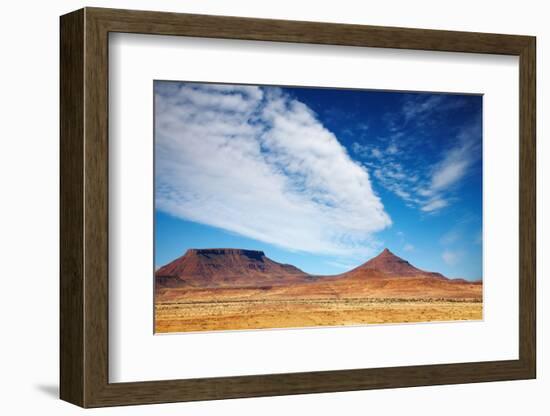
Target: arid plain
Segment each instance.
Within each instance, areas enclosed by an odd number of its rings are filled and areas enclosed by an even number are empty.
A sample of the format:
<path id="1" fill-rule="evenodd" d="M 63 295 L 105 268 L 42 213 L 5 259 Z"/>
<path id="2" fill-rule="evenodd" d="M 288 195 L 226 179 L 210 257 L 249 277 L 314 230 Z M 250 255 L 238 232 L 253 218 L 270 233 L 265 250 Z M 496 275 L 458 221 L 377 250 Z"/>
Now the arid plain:
<path id="1" fill-rule="evenodd" d="M 336 276 L 312 276 L 291 265 L 274 262 L 261 251 L 234 249 L 200 249 L 187 251 L 184 255 L 158 270 L 155 279 L 155 333 L 302 327 L 332 326 L 418 322 L 482 320 L 482 283 L 448 278 L 437 273 L 420 270 L 386 249 L 377 256 L 357 268 Z"/>

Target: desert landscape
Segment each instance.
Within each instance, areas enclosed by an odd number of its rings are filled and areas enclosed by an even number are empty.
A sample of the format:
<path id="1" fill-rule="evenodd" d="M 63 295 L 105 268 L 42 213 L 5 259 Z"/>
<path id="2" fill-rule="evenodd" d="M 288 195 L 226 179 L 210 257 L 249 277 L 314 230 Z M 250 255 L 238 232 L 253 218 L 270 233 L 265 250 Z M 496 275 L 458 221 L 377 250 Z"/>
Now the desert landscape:
<path id="1" fill-rule="evenodd" d="M 444 321 L 482 320 L 482 282 L 448 278 L 439 273 L 420 270 L 386 248 L 378 255 L 360 266 L 339 275 L 319 276 L 308 274 L 292 265 L 278 263 L 268 258 L 263 251 L 225 248 L 212 249 L 190 249 L 182 256 L 158 269 L 155 274 L 155 333 L 331 326 Z"/>

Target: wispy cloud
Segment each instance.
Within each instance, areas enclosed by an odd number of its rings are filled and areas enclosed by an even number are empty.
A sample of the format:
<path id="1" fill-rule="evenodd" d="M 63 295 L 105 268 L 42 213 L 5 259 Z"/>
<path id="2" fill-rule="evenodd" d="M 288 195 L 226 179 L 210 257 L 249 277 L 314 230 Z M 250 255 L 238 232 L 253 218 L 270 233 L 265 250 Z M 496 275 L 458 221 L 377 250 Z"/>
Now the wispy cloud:
<path id="1" fill-rule="evenodd" d="M 155 91 L 156 208 L 175 216 L 224 229 L 245 236 L 293 250 L 341 256 L 355 256 L 370 253 L 374 234 L 390 225 L 391 221 L 379 197 L 374 193 L 367 169 L 353 161 L 334 135 L 322 125 L 316 115 L 310 108 L 276 88 L 158 82 Z"/>
<path id="2" fill-rule="evenodd" d="M 433 212 L 439 210 L 448 206 L 448 201 L 444 199 L 440 198 L 433 198 L 427 201 L 428 202 L 423 203 L 420 209 L 425 212 Z"/>
<path id="3" fill-rule="evenodd" d="M 444 153 L 442 160 L 433 166 L 429 185 L 422 190 L 424 195 L 431 196 L 441 194 L 454 186 L 469 173 L 470 168 L 481 158 L 481 151 L 480 130 L 478 122 L 475 126 L 466 128 L 460 132 L 457 138 L 457 144 Z"/>
<path id="4" fill-rule="evenodd" d="M 403 108 L 404 121 L 407 122 L 414 120 L 417 124 L 420 122 L 424 122 L 426 118 L 436 110 L 440 108 L 444 98 L 442 95 L 430 95 L 427 99 L 419 95 L 411 97 L 404 103 Z"/>
<path id="5" fill-rule="evenodd" d="M 423 125 L 426 123 L 434 123 L 440 115 L 460 108 L 464 105 L 464 100 L 455 98 L 449 101 L 448 95 L 441 94 L 424 96 L 414 94 L 416 95 L 410 95 L 408 99 L 404 102 L 402 110 L 403 118 L 403 125 L 412 122 L 418 127 Z"/>
<path id="6" fill-rule="evenodd" d="M 461 107 L 464 103 L 460 98 L 450 100 L 443 95 L 432 95 L 425 97 L 421 95 L 414 95 L 404 102 L 400 113 L 386 115 L 385 120 L 392 135 L 384 140 L 388 143 L 384 147 L 378 142 L 373 144 L 353 143 L 352 148 L 354 153 L 364 159 L 365 165 L 371 169 L 378 183 L 402 199 L 411 207 L 415 206 L 425 213 L 435 213 L 451 205 L 454 200 L 453 191 L 470 172 L 481 157 L 481 119 L 475 119 L 469 124 L 457 131 L 444 130 L 440 133 L 452 137 L 454 144 L 438 155 L 438 159 L 424 163 L 418 158 L 422 156 L 418 150 L 419 142 L 416 136 L 426 124 L 433 123 Z"/>

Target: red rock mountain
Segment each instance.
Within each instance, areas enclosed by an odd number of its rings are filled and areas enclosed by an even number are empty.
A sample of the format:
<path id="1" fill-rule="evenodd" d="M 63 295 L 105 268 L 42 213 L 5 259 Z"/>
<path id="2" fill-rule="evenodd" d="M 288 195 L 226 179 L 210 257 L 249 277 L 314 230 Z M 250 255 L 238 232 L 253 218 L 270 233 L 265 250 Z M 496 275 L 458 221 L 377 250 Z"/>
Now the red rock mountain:
<path id="1" fill-rule="evenodd" d="M 189 249 L 185 254 L 157 270 L 155 274 L 157 287 L 163 288 L 187 286 L 192 287 L 251 287 L 276 285 L 308 281 L 309 275 L 292 265 L 278 263 L 266 257 L 263 251 L 222 248 L 216 249 Z"/>
<path id="2" fill-rule="evenodd" d="M 330 276 L 316 276 L 310 275 L 291 265 L 278 263 L 270 259 L 261 251 L 219 248 L 221 249 L 190 249 L 185 254 L 159 269 L 155 274 L 155 299 L 162 302 L 187 301 L 261 300 L 272 299 L 354 299 L 361 298 L 384 299 L 482 299 L 482 282 L 469 282 L 462 279 L 449 279 L 439 273 L 430 272 L 419 269 L 386 249 L 377 256 L 358 267 L 342 274 Z"/>
<path id="3" fill-rule="evenodd" d="M 344 275 L 365 275 L 365 277 L 423 277 L 440 278 L 445 279 L 445 277 L 439 273 L 426 271 L 419 269 L 412 265 L 407 261 L 397 256 L 388 249 L 386 247 L 380 254 L 358 267 L 344 274 Z"/>

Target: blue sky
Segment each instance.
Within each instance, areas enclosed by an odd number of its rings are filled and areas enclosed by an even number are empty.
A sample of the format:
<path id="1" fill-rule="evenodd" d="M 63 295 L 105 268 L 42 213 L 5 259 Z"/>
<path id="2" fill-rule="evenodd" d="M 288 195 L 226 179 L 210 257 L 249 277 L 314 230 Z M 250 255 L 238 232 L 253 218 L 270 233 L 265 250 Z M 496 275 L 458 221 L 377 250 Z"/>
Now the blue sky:
<path id="1" fill-rule="evenodd" d="M 273 260 L 295 265 L 312 274 L 338 274 L 362 263 L 386 247 L 423 269 L 472 280 L 482 278 L 482 96 L 467 95 L 310 88 L 251 86 L 155 81 L 155 266 L 160 266 L 183 254 L 188 248 L 235 247 L 263 250 Z"/>

